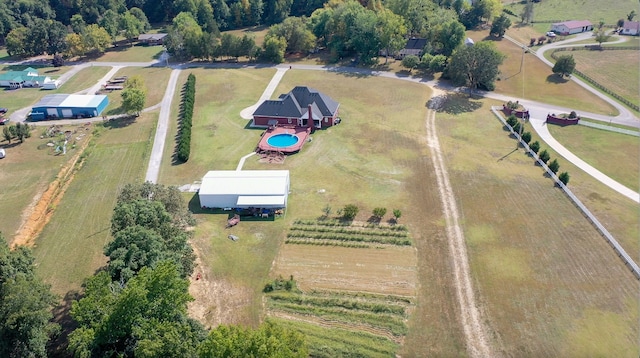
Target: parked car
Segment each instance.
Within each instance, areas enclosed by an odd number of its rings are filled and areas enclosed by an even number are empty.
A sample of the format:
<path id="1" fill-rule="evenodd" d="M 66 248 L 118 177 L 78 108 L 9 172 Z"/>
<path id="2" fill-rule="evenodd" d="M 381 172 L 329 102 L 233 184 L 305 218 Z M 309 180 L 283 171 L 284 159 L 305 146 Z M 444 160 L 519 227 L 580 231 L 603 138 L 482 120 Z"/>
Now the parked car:
<path id="1" fill-rule="evenodd" d="M 556 34 L 554 32 L 550 31 L 551 32 L 547 32 L 546 35 L 548 37 L 556 37 Z"/>
<path id="2" fill-rule="evenodd" d="M 9 118 L 4 117 L 0 117 L 0 125 L 5 125 L 5 123 L 9 122 Z"/>
<path id="3" fill-rule="evenodd" d="M 8 109 L 6 108 L 0 108 L 0 113 L 3 114 L 7 113 L 8 111 Z"/>
<path id="4" fill-rule="evenodd" d="M 6 155 L 6 153 L 4 149 L 0 148 L 0 159 L 4 158 Z"/>

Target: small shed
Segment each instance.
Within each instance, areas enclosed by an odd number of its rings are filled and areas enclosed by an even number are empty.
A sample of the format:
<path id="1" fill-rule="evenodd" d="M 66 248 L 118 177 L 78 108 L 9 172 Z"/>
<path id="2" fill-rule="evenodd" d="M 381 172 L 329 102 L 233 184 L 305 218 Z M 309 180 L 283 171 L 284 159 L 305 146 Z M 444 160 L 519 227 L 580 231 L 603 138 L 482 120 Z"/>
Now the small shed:
<path id="1" fill-rule="evenodd" d="M 32 108 L 30 118 L 33 120 L 55 119 L 62 118 L 89 118 L 99 116 L 107 106 L 109 102 L 106 95 L 82 95 L 60 94 L 46 95 L 37 103 Z"/>
<path id="2" fill-rule="evenodd" d="M 568 21 L 557 23 L 552 24 L 551 31 L 552 31 L 558 34 L 564 35 L 568 35 L 591 31 L 593 30 L 593 25 L 590 21 L 586 20 L 574 20 L 572 21 Z"/>
<path id="3" fill-rule="evenodd" d="M 290 185 L 289 170 L 254 170 L 224 171 L 210 171 L 206 173 L 202 180 L 199 192 L 200 205 L 204 208 L 240 208 L 245 209 L 250 208 L 281 209 L 286 207 Z"/>

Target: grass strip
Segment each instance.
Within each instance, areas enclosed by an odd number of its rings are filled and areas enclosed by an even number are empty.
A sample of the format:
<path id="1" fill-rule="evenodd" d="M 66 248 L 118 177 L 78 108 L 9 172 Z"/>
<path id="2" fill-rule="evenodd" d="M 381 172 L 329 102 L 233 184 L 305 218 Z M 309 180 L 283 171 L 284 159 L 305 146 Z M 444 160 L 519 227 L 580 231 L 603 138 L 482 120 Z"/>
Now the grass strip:
<path id="1" fill-rule="evenodd" d="M 346 221 L 333 219 L 327 220 L 305 220 L 299 219 L 294 221 L 294 225 L 307 225 L 330 226 L 358 227 L 370 228 L 374 228 L 383 230 L 402 231 L 409 231 L 405 225 L 394 225 L 386 226 L 373 223 L 369 223 L 365 225 L 358 226 L 354 224 L 350 221 Z"/>
<path id="2" fill-rule="evenodd" d="M 352 241 L 359 242 L 389 244 L 401 246 L 411 246 L 411 239 L 377 237 L 356 235 L 352 235 L 328 233 L 300 232 L 287 232 L 287 238 L 302 238 L 320 240 Z"/>
<path id="3" fill-rule="evenodd" d="M 387 338 L 375 335 L 367 332 L 357 331 L 352 331 L 339 328 L 327 328 L 308 323 L 291 321 L 282 319 L 270 318 L 280 324 L 303 333 L 306 337 L 311 357 L 370 357 L 374 358 L 381 357 L 393 357 L 399 346 Z"/>
<path id="4" fill-rule="evenodd" d="M 385 330 L 398 337 L 407 334 L 407 328 L 404 322 L 403 318 L 394 315 L 356 311 L 351 311 L 340 308 L 322 307 L 303 305 L 272 300 L 267 300 L 267 306 L 271 309 L 275 309 L 284 312 L 306 316 L 315 316 L 326 320 L 346 323 L 367 325 L 375 329 Z"/>
<path id="5" fill-rule="evenodd" d="M 373 303 L 362 300 L 355 300 L 344 297 L 340 298 L 336 297 L 324 297 L 305 295 L 293 294 L 285 292 L 276 292 L 266 296 L 271 300 L 294 303 L 300 305 L 304 305 L 326 307 L 338 307 L 350 310 L 366 311 L 376 313 L 384 313 L 398 315 L 404 317 L 406 316 L 405 307 L 400 305 L 388 304 L 377 302 Z"/>
<path id="6" fill-rule="evenodd" d="M 307 226 L 294 226 L 290 230 L 301 231 L 305 231 L 309 232 L 311 231 L 327 233 L 334 233 L 357 234 L 365 234 L 379 236 L 407 237 L 408 237 L 408 233 L 405 231 L 399 231 L 377 230 L 368 230 L 367 228 L 361 229 L 355 229 L 339 227 L 338 228 L 334 227 Z"/>
<path id="7" fill-rule="evenodd" d="M 329 240 L 324 240 L 302 239 L 286 239 L 285 242 L 287 244 L 305 245 L 324 246 L 333 246 L 349 248 L 371 248 L 371 245 L 366 244 L 354 243 L 350 243 L 341 241 Z"/>
<path id="8" fill-rule="evenodd" d="M 387 295 L 371 293 L 361 292 L 334 291 L 328 290 L 313 290 L 309 292 L 305 292 L 305 295 L 309 295 L 319 297 L 349 297 L 350 299 L 361 300 L 385 302 L 392 302 L 398 304 L 409 305 L 413 303 L 411 299 L 408 297 L 393 295 Z"/>

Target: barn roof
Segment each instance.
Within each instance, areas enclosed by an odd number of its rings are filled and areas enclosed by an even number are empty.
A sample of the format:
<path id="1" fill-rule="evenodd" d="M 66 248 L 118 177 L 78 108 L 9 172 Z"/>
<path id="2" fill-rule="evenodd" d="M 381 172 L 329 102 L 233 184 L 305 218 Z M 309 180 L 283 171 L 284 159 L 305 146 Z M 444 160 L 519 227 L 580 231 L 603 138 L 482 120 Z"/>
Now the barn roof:
<path id="1" fill-rule="evenodd" d="M 32 107 L 55 107 L 78 108 L 85 108 L 98 107 L 99 105 L 106 97 L 105 95 L 81 95 L 59 94 L 46 95 L 37 103 Z"/>
<path id="2" fill-rule="evenodd" d="M 203 178 L 199 192 L 200 195 L 226 195 L 251 196 L 282 196 L 288 194 L 288 186 L 289 170 L 244 170 L 242 171 L 208 171 Z"/>
<path id="3" fill-rule="evenodd" d="M 253 114 L 255 116 L 280 117 L 300 118 L 308 112 L 308 106 L 311 105 L 314 117 L 333 116 L 339 107 L 339 103 L 335 101 L 327 95 L 309 87 L 303 86 L 297 86 L 287 94 L 280 95 L 278 99 L 274 100 L 266 100 L 259 106 Z"/>
<path id="4" fill-rule="evenodd" d="M 141 34 L 138 36 L 138 40 L 144 40 L 153 41 L 157 41 L 162 39 L 168 35 L 165 33 L 157 33 L 155 34 Z"/>
<path id="5" fill-rule="evenodd" d="M 558 23 L 554 23 L 553 25 L 557 26 L 562 25 L 566 26 L 569 29 L 579 28 L 588 26 L 592 26 L 591 22 L 587 20 L 573 20 L 569 21 L 566 21 Z"/>

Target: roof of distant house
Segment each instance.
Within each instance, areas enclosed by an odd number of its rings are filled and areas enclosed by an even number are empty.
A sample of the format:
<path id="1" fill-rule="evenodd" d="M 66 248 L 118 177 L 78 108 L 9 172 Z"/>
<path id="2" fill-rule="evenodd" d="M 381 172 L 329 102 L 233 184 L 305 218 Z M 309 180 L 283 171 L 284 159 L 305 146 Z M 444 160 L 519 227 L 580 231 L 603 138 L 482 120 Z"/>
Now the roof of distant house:
<path id="1" fill-rule="evenodd" d="M 629 21 L 625 20 L 623 25 L 623 29 L 632 30 L 630 29 L 635 29 L 636 31 L 640 31 L 640 22 L 634 21 Z"/>
<path id="2" fill-rule="evenodd" d="M 410 38 L 407 42 L 404 48 L 407 49 L 423 50 L 427 43 L 427 39 L 423 38 Z"/>
<path id="3" fill-rule="evenodd" d="M 300 118 L 308 112 L 308 106 L 311 106 L 313 117 L 317 119 L 334 115 L 340 104 L 328 96 L 312 88 L 304 86 L 297 86 L 292 91 L 287 94 L 280 95 L 278 100 L 266 100 L 259 106 L 253 114 L 255 116 L 280 117 Z"/>
<path id="4" fill-rule="evenodd" d="M 165 33 L 158 33 L 154 34 L 141 34 L 138 36 L 138 40 L 156 40 L 156 41 L 164 38 L 164 37 L 168 35 Z"/>
<path id="5" fill-rule="evenodd" d="M 552 24 L 555 25 L 564 25 L 568 28 L 571 29 L 589 26 L 593 26 L 593 25 L 590 21 L 586 20 L 573 20 L 569 21 L 566 21 Z"/>

